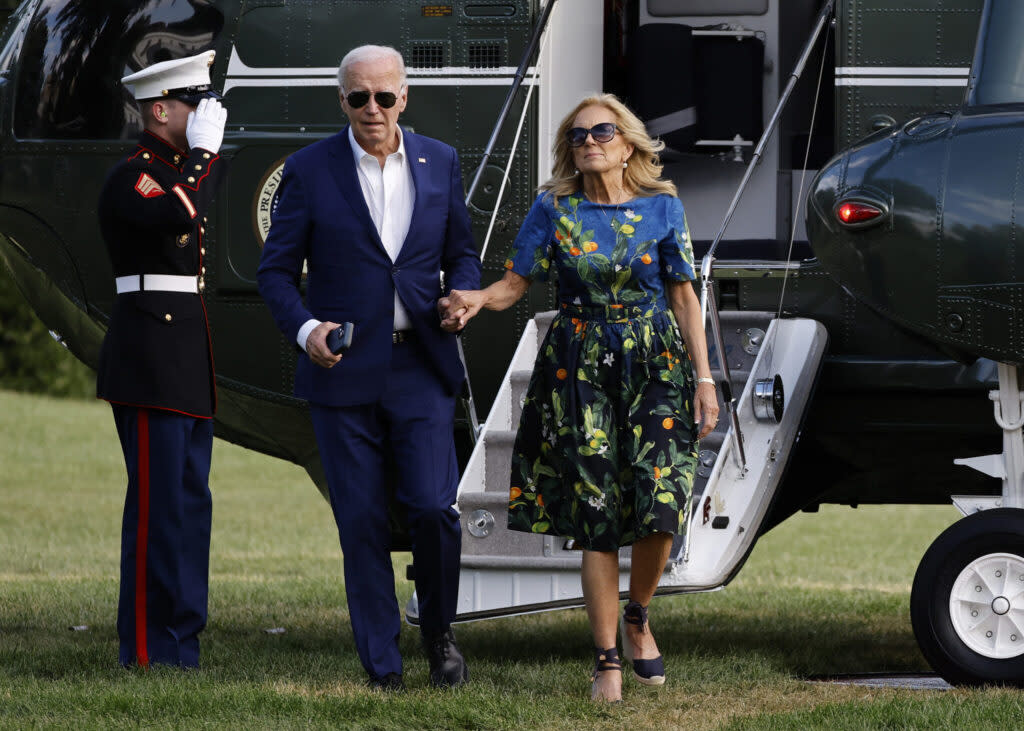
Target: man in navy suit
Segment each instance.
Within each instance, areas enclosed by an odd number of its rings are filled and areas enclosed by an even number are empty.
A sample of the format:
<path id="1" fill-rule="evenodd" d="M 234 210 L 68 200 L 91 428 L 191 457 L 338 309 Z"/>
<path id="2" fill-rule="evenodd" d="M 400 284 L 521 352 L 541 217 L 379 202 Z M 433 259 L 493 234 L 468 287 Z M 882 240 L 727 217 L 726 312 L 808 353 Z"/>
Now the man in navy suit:
<path id="1" fill-rule="evenodd" d="M 455 399 L 465 378 L 454 335 L 442 329 L 436 303 L 447 290 L 478 288 L 481 269 L 464 200 L 460 167 L 453 147 L 400 129 L 397 118 L 407 105 L 408 88 L 402 56 L 392 48 L 364 45 L 347 53 L 339 68 L 339 97 L 350 124 L 339 133 L 292 154 L 283 171 L 281 194 L 258 272 L 260 290 L 282 332 L 305 351 L 296 368 L 295 395 L 308 400 L 343 552 L 349 610 L 359 655 L 373 688 L 403 690 L 398 642 L 401 623 L 390 556 L 387 473 L 395 472 L 394 496 L 408 516 L 423 640 L 430 663 L 430 682 L 436 686 L 459 685 L 469 674 L 450 627 L 456 611 L 462 537 L 455 504 L 458 476 L 453 437 Z M 351 347 L 339 356 L 328 348 L 327 335 L 345 321 L 355 324 Z M 302 302 L 299 284 L 304 261 L 308 262 L 307 303 Z"/>

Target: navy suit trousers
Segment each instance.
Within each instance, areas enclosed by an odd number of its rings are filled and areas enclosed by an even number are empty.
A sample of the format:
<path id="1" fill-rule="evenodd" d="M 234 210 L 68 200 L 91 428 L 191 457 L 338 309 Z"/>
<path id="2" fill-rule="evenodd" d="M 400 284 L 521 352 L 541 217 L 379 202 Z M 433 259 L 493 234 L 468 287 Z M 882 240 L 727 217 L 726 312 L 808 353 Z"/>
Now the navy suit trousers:
<path id="1" fill-rule="evenodd" d="M 453 433 L 455 403 L 414 342 L 393 345 L 393 359 L 384 394 L 374 403 L 343 407 L 311 406 L 312 418 L 343 553 L 347 600 L 358 653 L 365 669 L 373 678 L 403 671 L 398 645 L 401 617 L 395 593 L 388 514 L 388 477 L 393 476 L 395 498 L 407 518 L 415 569 L 422 633 L 430 638 L 447 630 L 455 615 L 459 581 L 461 536 L 458 514 L 454 508 L 459 480 Z"/>
<path id="2" fill-rule="evenodd" d="M 212 501 L 208 485 L 213 435 L 213 421 L 161 410 L 112 405 L 115 422 L 124 454 L 128 480 L 122 526 L 121 577 L 117 624 L 121 665 L 156 663 L 184 667 L 199 666 L 199 634 L 207 621 L 208 575 Z"/>

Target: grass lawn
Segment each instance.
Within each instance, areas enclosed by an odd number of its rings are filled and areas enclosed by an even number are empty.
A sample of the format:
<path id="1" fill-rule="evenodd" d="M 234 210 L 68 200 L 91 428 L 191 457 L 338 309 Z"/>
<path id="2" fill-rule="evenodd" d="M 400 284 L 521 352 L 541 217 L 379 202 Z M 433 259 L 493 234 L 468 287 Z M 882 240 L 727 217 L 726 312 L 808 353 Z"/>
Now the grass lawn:
<path id="1" fill-rule="evenodd" d="M 214 498 L 209 624 L 202 636 L 202 670 L 195 672 L 124 670 L 118 667 L 115 619 L 124 470 L 109 408 L 101 402 L 64 401 L 0 391 L 0 727 L 105 727 L 586 728 L 1019 728 L 1024 725 L 1024 696 L 1011 690 L 904 691 L 808 683 L 800 679 L 811 674 L 928 670 L 914 642 L 908 612 L 910 581 L 925 547 L 958 516 L 951 507 L 825 507 L 819 514 L 797 515 L 761 539 L 739 577 L 722 592 L 658 599 L 652 605 L 652 625 L 667 660 L 668 685 L 647 689 L 626 678 L 623 704 L 613 708 L 589 704 L 590 642 L 582 609 L 460 625 L 459 641 L 471 665 L 472 683 L 452 693 L 430 690 L 415 628 L 403 628 L 408 694 L 388 697 L 366 690 L 348 625 L 337 536 L 328 507 L 301 469 L 217 440 L 211 482 Z M 413 591 L 404 577 L 405 554 L 395 554 L 399 598 L 403 603 Z"/>

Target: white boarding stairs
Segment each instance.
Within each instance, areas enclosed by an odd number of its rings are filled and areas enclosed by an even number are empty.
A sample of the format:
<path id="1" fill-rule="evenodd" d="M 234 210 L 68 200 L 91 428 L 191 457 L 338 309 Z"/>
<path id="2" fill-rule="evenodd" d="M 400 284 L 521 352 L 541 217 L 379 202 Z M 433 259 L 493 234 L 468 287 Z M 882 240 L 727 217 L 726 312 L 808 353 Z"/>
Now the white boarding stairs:
<path id="1" fill-rule="evenodd" d="M 658 595 L 720 589 L 736 573 L 752 547 L 793 450 L 827 344 L 825 326 L 811 319 L 776 319 L 771 312 L 723 311 L 720 316 L 727 361 L 739 398 L 736 406 L 747 466 L 741 466 L 732 425 L 724 404 L 717 429 L 702 440 L 694 486 L 688 543 L 678 536 L 659 584 Z M 564 537 L 509 531 L 507 521 L 511 453 L 523 400 L 539 347 L 556 313 L 539 313 L 526 327 L 462 477 L 457 502 L 462 524 L 462 552 L 457 622 L 583 605 L 580 552 Z M 630 548 L 620 550 L 620 592 L 628 592 Z M 415 594 L 405 610 L 408 622 L 418 624 L 418 608 Z M 717 382 L 722 374 L 718 355 L 712 347 L 712 367 Z M 785 402 L 776 423 L 772 406 L 780 406 Z M 755 396 L 755 384 L 760 384 L 761 396 Z"/>

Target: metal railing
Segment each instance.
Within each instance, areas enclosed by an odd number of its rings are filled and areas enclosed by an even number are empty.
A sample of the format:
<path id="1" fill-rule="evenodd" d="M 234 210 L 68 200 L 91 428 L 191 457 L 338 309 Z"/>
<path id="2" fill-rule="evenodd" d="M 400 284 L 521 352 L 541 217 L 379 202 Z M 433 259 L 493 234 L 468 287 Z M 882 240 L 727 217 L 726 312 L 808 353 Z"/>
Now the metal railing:
<path id="1" fill-rule="evenodd" d="M 834 0 L 828 0 L 822 8 L 815 22 L 814 29 L 790 75 L 789 81 L 778 102 L 770 120 L 762 134 L 725 215 L 722 224 L 702 262 L 701 271 L 701 300 L 702 320 L 710 322 L 714 343 L 723 375 L 722 392 L 726 407 L 729 412 L 736 455 L 740 463 L 741 470 L 746 471 L 746 461 L 741 430 L 732 381 L 728 366 L 717 305 L 714 296 L 713 273 L 714 254 L 722 239 L 750 179 L 781 117 L 783 111 L 810 57 L 814 47 L 826 26 L 833 11 Z"/>

